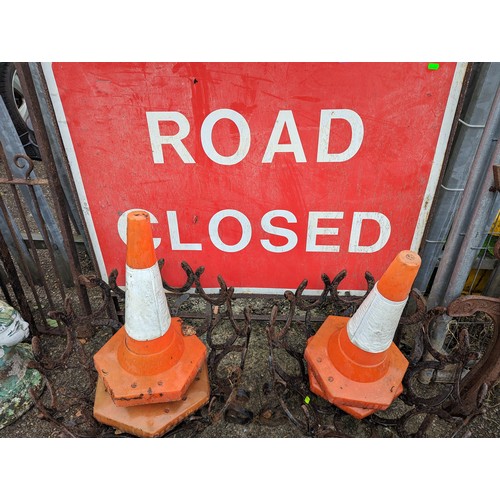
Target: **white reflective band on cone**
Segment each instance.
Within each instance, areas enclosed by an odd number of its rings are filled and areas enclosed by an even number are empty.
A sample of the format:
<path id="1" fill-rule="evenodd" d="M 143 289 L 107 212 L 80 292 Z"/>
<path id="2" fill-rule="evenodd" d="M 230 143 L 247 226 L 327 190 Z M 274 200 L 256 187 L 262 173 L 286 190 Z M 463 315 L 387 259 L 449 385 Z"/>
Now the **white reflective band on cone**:
<path id="1" fill-rule="evenodd" d="M 347 333 L 352 343 L 364 351 L 372 353 L 377 353 L 386 351 L 389 347 L 392 341 L 402 313 L 407 302 L 408 298 L 400 302 L 394 302 L 387 299 L 379 292 L 376 283 L 374 287 L 353 316 L 349 320 L 347 324 Z"/>
<path id="2" fill-rule="evenodd" d="M 144 269 L 136 269 L 126 266 L 125 324 L 125 329 L 129 336 L 136 340 L 142 341 L 151 340 L 162 336 L 169 328 L 171 321 L 171 317 L 162 283 L 159 267 L 156 262 L 152 267 Z"/>

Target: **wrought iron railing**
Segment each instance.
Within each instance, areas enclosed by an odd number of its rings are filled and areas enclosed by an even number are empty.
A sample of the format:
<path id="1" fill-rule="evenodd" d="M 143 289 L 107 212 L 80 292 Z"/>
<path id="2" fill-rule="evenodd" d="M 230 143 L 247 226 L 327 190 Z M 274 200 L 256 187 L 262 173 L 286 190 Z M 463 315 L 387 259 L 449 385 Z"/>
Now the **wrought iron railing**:
<path id="1" fill-rule="evenodd" d="M 445 427 L 445 436 L 466 436 L 469 423 L 484 413 L 487 396 L 500 374 L 499 337 L 500 299 L 464 295 L 445 308 L 426 309 L 425 298 L 414 289 L 393 339 L 410 363 L 403 381 L 404 391 L 388 410 L 375 413 L 360 422 L 310 392 L 303 348 L 328 314 L 351 316 L 366 297 L 340 296 L 338 286 L 347 273 L 343 270 L 332 280 L 323 274 L 324 289 L 317 297 L 305 296 L 306 280 L 294 291 L 287 291 L 283 297 L 268 297 L 264 301 L 271 312 L 253 315 L 252 301 L 264 299 L 235 295 L 234 290 L 219 276 L 219 294 L 206 294 L 201 283 L 203 267 L 195 271 L 186 263 L 182 263 L 187 282 L 181 287 L 165 286 L 172 314 L 183 318 L 184 335 L 197 334 L 207 344 L 211 395 L 209 404 L 188 418 L 166 435 L 196 436 L 223 419 L 231 424 L 262 426 L 291 425 L 303 435 L 313 437 L 347 437 L 392 435 L 402 437 L 422 437 L 430 435 L 437 424 Z M 106 282 L 94 276 L 82 276 L 80 282 L 88 288 L 100 289 L 102 303 L 93 314 L 85 316 L 76 315 L 68 298 L 65 310 L 50 313 L 66 334 L 65 349 L 54 359 L 40 348 L 40 338 L 33 338 L 35 365 L 47 378 L 47 386 L 51 387 L 51 371 L 64 369 L 65 364 L 75 358 L 90 382 L 85 395 L 89 418 L 91 414 L 91 388 L 97 378 L 90 354 L 84 352 L 78 338 L 78 329 L 109 327 L 113 333 L 122 325 L 124 316 L 124 293 L 116 284 L 117 274 L 115 270 Z M 267 371 L 261 375 L 262 384 L 255 399 L 245 382 L 247 373 L 256 368 L 247 361 L 251 338 L 257 335 L 267 343 Z M 52 400 L 45 410 L 39 399 L 36 404 L 42 416 L 72 435 L 114 436 L 113 430 L 95 422 L 85 424 L 93 431 L 80 432 L 54 416 L 64 413 Z M 446 352 L 433 348 L 430 335 L 435 321 L 445 313 L 454 319 Z M 374 278 L 366 272 L 367 294 L 374 284 Z M 50 394 L 58 394 L 57 388 L 52 388 Z"/>

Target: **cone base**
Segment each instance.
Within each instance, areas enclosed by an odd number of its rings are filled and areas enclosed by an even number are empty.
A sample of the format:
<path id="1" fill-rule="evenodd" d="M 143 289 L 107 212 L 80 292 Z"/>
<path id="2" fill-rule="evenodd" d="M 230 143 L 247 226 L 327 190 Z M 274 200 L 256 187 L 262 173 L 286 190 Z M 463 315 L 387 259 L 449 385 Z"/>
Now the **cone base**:
<path id="1" fill-rule="evenodd" d="M 334 403 L 335 406 L 357 419 L 360 420 L 381 410 L 372 408 L 365 408 L 345 405 L 338 403 Z M 318 396 L 322 397 L 324 399 L 328 400 L 320 386 L 314 376 L 315 375 L 309 374 L 310 385 L 311 391 Z M 403 385 L 401 384 L 397 391 L 397 398 L 403 391 Z"/>
<path id="2" fill-rule="evenodd" d="M 387 409 L 403 390 L 402 381 L 409 363 L 393 342 L 386 352 L 388 370 L 379 380 L 368 382 L 360 382 L 347 378 L 333 363 L 328 354 L 328 347 L 332 336 L 338 335 L 348 322 L 349 318 L 343 317 L 329 316 L 314 336 L 309 339 L 304 355 L 308 368 L 311 391 L 359 419 L 363 418 L 374 412 Z"/>
<path id="3" fill-rule="evenodd" d="M 180 422 L 206 404 L 209 400 L 210 392 L 207 363 L 205 362 L 181 401 L 158 403 L 129 407 L 119 407 L 114 403 L 101 378 L 98 378 L 94 406 L 94 418 L 100 422 L 132 435 L 140 437 L 160 437 L 180 423 Z"/>
<path id="4" fill-rule="evenodd" d="M 111 338 L 94 356 L 94 365 L 106 388 L 116 405 L 124 407 L 137 406 L 154 403 L 163 403 L 181 400 L 190 385 L 206 359 L 206 348 L 202 341 L 195 335 L 183 336 L 180 318 L 172 318 L 170 327 L 165 335 L 176 335 L 178 340 L 181 344 L 181 354 L 173 366 L 168 365 L 169 352 L 165 351 L 162 355 L 165 362 L 165 367 L 156 370 L 155 374 L 134 374 L 127 370 L 127 366 L 122 366 L 120 359 L 120 350 L 125 350 L 126 334 L 125 326 L 119 329 Z"/>

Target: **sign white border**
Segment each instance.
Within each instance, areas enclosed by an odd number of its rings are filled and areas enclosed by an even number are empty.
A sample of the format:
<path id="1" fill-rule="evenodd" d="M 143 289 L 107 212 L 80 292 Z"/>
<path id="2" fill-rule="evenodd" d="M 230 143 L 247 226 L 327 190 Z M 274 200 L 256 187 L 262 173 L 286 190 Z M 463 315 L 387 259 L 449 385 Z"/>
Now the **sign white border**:
<path id="1" fill-rule="evenodd" d="M 442 122 L 427 186 L 423 199 L 410 250 L 418 251 L 435 195 L 443 164 L 444 157 L 448 143 L 468 63 L 464 62 L 458 62 L 455 71 Z M 77 158 L 74 149 L 68 125 L 53 72 L 51 62 L 42 62 L 42 67 L 62 139 L 65 148 L 91 241 L 102 279 L 107 282 L 108 278 L 102 254 L 96 233 L 94 223 L 82 180 Z M 235 287 L 235 293 L 248 294 L 282 294 L 288 289 L 272 288 L 259 288 Z M 315 295 L 324 291 L 319 289 L 306 289 L 303 295 Z M 366 290 L 339 290 L 339 292 L 349 292 L 353 295 L 363 295 Z M 206 293 L 218 293 L 220 288 L 205 288 Z"/>

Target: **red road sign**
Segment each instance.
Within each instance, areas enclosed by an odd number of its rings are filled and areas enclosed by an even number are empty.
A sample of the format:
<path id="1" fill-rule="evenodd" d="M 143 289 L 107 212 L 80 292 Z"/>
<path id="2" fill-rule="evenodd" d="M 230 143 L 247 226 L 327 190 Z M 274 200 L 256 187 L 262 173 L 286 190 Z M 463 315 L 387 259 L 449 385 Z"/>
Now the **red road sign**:
<path id="1" fill-rule="evenodd" d="M 125 244 L 123 240 L 126 211 L 140 208 L 152 213 L 157 256 L 166 258 L 162 274 L 169 283 L 180 286 L 185 276 L 179 265 L 185 259 L 192 267 L 205 266 L 202 282 L 207 289 L 217 288 L 218 273 L 236 290 L 268 293 L 295 288 L 306 277 L 311 290 L 322 289 L 321 274 L 326 273 L 332 278 L 342 269 L 349 271 L 340 288 L 352 291 L 365 289 L 364 272 L 368 269 L 377 279 L 400 250 L 409 248 L 418 250 L 439 175 L 465 71 L 465 64 L 441 63 L 437 70 L 425 63 L 51 63 L 43 66 L 103 278 L 115 267 L 119 272 L 118 284 L 124 285 Z"/>

